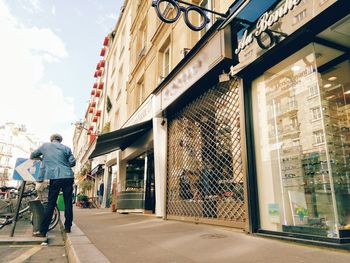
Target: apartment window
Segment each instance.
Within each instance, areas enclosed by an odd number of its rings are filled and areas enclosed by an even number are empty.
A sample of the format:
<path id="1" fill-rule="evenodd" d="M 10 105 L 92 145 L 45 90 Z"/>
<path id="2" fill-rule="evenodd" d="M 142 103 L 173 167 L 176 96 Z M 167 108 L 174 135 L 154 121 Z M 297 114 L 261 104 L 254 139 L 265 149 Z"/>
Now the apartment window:
<path id="1" fill-rule="evenodd" d="M 113 68 L 112 69 L 111 77 L 113 77 L 115 73 L 116 69 L 116 55 L 114 54 L 108 64 L 109 64 L 109 68 Z"/>
<path id="2" fill-rule="evenodd" d="M 124 27 L 121 34 L 120 41 L 120 45 L 119 58 L 121 57 L 124 51 L 125 45 L 125 27 Z"/>
<path id="3" fill-rule="evenodd" d="M 158 84 L 170 73 L 171 69 L 171 54 L 170 41 L 170 37 L 168 37 L 163 43 L 160 48 L 159 50 L 158 57 L 157 62 L 158 60 L 158 77 L 157 84 Z"/>
<path id="4" fill-rule="evenodd" d="M 303 11 L 299 13 L 295 16 L 294 16 L 293 20 L 293 24 L 296 24 L 303 20 L 306 16 L 306 9 L 303 10 Z"/>
<path id="5" fill-rule="evenodd" d="M 290 123 L 292 128 L 298 128 L 299 124 L 298 122 L 298 118 L 295 116 L 296 117 L 291 117 L 290 119 Z"/>
<path id="6" fill-rule="evenodd" d="M 170 73 L 170 50 L 169 46 L 164 50 L 163 55 L 162 61 L 163 69 L 162 76 L 165 77 Z"/>
<path id="7" fill-rule="evenodd" d="M 213 21 L 212 17 L 209 12 L 205 12 L 206 16 L 210 19 L 210 21 L 200 32 L 200 36 L 202 37 L 209 29 L 212 25 L 213 24 L 212 20 Z M 200 2 L 200 7 L 210 10 L 212 9 L 212 0 L 204 0 Z M 198 16 L 198 24 L 201 24 L 202 22 Z"/>
<path id="8" fill-rule="evenodd" d="M 297 105 L 295 96 L 292 96 L 288 98 L 289 108 L 292 109 L 296 107 Z"/>
<path id="9" fill-rule="evenodd" d="M 311 97 L 315 96 L 319 94 L 318 86 L 317 84 L 313 84 L 308 87 L 309 91 L 309 93 L 310 97 Z"/>
<path id="10" fill-rule="evenodd" d="M 119 117 L 120 113 L 119 110 L 117 110 L 114 117 L 114 129 L 115 129 L 119 128 L 120 124 L 119 126 Z"/>
<path id="11" fill-rule="evenodd" d="M 139 97 L 138 105 L 141 105 L 143 102 L 145 98 L 145 87 L 143 82 L 140 82 L 138 85 L 138 99 Z"/>
<path id="12" fill-rule="evenodd" d="M 314 140 L 315 144 L 321 144 L 325 142 L 324 132 L 321 130 L 317 131 L 316 130 L 313 134 L 314 136 Z"/>
<path id="13" fill-rule="evenodd" d="M 322 115 L 321 116 L 321 111 L 320 107 L 315 107 L 317 108 L 313 108 L 311 109 L 312 113 L 312 120 L 317 120 L 321 119 Z"/>
<path id="14" fill-rule="evenodd" d="M 273 111 L 270 111 L 274 114 L 280 114 L 281 112 L 281 102 L 278 100 L 274 100 L 271 106 L 271 110 Z"/>
<path id="15" fill-rule="evenodd" d="M 118 84 L 117 89 L 118 93 L 120 89 L 121 90 L 123 87 L 123 67 L 122 65 L 119 69 L 118 73 L 117 86 Z"/>
<path id="16" fill-rule="evenodd" d="M 145 55 L 146 39 L 146 28 L 145 24 L 147 24 L 144 22 L 142 27 L 141 27 L 139 31 L 138 42 L 138 48 L 137 46 L 139 53 L 139 58 L 140 58 Z"/>

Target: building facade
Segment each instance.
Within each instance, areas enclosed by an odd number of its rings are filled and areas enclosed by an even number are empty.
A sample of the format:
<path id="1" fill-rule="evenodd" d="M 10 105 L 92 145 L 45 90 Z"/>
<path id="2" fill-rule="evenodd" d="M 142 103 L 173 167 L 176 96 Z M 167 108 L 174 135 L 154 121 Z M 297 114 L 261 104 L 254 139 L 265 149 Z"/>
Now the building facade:
<path id="1" fill-rule="evenodd" d="M 192 3 L 225 14 L 224 20 L 213 17 L 206 28 L 198 32 L 190 30 L 181 19 L 169 24 L 160 21 L 150 1 L 125 1 L 130 19 L 129 39 L 130 63 L 122 63 L 126 82 L 125 89 L 126 120 L 109 133 L 99 136 L 90 158 L 100 158 L 115 151 L 116 209 L 122 211 L 152 212 L 164 218 L 230 226 L 258 234 L 290 237 L 341 246 L 350 241 L 350 199 L 348 139 L 349 117 L 347 112 L 349 81 L 349 7 L 344 0 L 312 0 L 254 1 L 227 2 L 224 6 L 218 1 L 192 1 Z M 169 5 L 161 9 L 168 19 L 176 17 L 176 7 Z M 194 24 L 197 17 L 189 17 Z M 117 25 L 116 32 L 123 31 Z"/>
<path id="2" fill-rule="evenodd" d="M 251 231 L 275 235 L 293 236 L 299 238 L 310 238 L 316 236 L 329 242 L 340 243 L 349 242 L 349 211 L 347 205 L 350 201 L 348 176 L 349 170 L 349 161 L 347 152 L 349 119 L 347 113 L 349 81 L 345 72 L 349 72 L 349 8 L 345 8 L 345 1 L 284 1 L 278 2 L 260 13 L 254 23 L 246 24 L 237 34 L 241 36 L 235 50 L 240 62 L 231 68 L 231 76 L 241 77 L 244 93 L 241 101 L 245 103 L 247 147 L 249 163 L 247 163 L 249 187 L 256 190 L 250 194 L 256 201 L 250 205 Z M 248 15 L 242 12 L 242 19 L 247 19 Z"/>
<path id="3" fill-rule="evenodd" d="M 40 142 L 36 136 L 28 132 L 24 125 L 17 124 L 10 122 L 0 126 L 0 186 L 17 186 L 19 182 L 12 180 L 14 170 L 17 157 L 18 158 L 29 158 L 31 152 L 40 146 Z"/>

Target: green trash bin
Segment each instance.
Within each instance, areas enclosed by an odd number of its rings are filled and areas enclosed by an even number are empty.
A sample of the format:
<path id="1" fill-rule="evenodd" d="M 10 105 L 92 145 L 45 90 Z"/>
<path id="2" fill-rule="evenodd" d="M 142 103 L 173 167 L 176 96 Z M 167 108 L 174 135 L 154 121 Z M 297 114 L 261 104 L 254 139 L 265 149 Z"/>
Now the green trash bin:
<path id="1" fill-rule="evenodd" d="M 57 204 L 59 211 L 64 211 L 65 209 L 64 203 L 63 194 L 61 191 L 58 196 L 57 203 Z"/>

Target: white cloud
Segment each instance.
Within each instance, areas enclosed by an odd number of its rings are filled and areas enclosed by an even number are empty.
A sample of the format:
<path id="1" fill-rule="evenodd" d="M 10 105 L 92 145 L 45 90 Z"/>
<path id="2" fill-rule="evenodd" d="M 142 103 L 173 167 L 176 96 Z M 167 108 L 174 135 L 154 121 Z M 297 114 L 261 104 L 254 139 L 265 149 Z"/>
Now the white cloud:
<path id="1" fill-rule="evenodd" d="M 56 7 L 53 5 L 51 9 L 51 12 L 54 16 L 56 13 Z"/>
<path id="2" fill-rule="evenodd" d="M 0 0 L 0 35 L 2 36 L 0 54 L 0 71 L 2 77 L 0 83 L 0 93 L 2 99 L 0 105 L 0 124 L 9 121 L 25 124 L 30 132 L 35 133 L 42 141 L 47 141 L 51 133 L 55 132 L 62 133 L 65 138 L 65 144 L 71 144 L 72 128 L 70 124 L 77 119 L 74 106 L 74 99 L 65 96 L 61 88 L 53 83 L 43 83 L 42 79 L 45 73 L 45 67 L 50 63 L 56 63 L 68 56 L 64 43 L 53 31 L 47 28 L 27 27 L 19 22 L 10 13 L 8 7 Z M 36 4 L 39 1 L 31 1 Z"/>
<path id="3" fill-rule="evenodd" d="M 22 7 L 23 8 L 29 12 L 33 14 L 36 13 L 43 11 L 43 10 L 40 5 L 40 0 L 21 0 L 19 1 Z"/>
<path id="4" fill-rule="evenodd" d="M 113 20 L 113 21 L 117 21 L 118 17 L 119 16 L 114 15 L 116 14 L 111 13 L 107 15 L 106 16 L 106 17 Z"/>

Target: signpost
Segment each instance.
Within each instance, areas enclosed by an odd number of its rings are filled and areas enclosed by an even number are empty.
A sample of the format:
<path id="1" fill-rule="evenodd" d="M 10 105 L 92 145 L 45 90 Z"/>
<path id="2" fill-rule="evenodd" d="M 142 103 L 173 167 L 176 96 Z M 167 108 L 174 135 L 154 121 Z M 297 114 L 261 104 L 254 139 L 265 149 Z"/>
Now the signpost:
<path id="1" fill-rule="evenodd" d="M 37 181 L 39 177 L 40 163 L 40 161 L 23 158 L 17 158 L 13 175 L 13 180 L 17 180 L 22 181 L 18 198 L 13 225 L 10 233 L 10 237 L 13 237 L 16 226 L 17 221 L 24 190 L 27 181 Z"/>
<path id="2" fill-rule="evenodd" d="M 23 158 L 17 158 L 13 175 L 13 180 L 27 181 L 28 182 L 37 181 L 39 177 L 40 163 L 42 163 L 38 160 L 34 160 Z"/>

